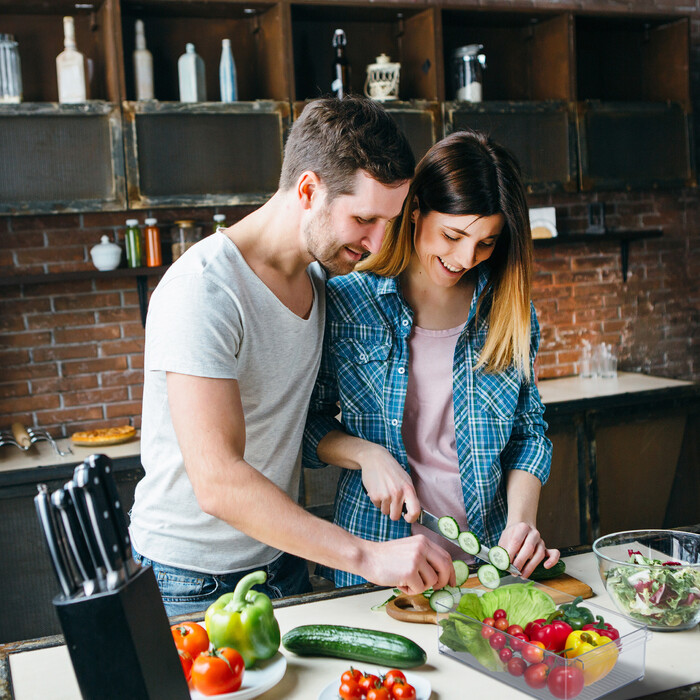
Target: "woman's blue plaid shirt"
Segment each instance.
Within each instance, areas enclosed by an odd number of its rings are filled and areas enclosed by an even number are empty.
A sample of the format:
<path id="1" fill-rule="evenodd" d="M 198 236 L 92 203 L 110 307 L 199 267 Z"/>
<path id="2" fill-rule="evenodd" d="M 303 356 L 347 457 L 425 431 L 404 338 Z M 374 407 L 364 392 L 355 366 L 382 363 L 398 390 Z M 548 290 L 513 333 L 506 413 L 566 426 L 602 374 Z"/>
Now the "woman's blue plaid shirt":
<path id="1" fill-rule="evenodd" d="M 326 466 L 315 453 L 319 441 L 330 431 L 338 428 L 352 435 L 383 445 L 410 474 L 402 433 L 402 419 L 408 379 L 408 342 L 414 315 L 400 293 L 398 280 L 367 273 L 353 273 L 328 280 L 326 325 L 322 360 L 311 402 L 304 436 L 303 457 L 305 467 L 316 468 Z M 517 468 L 536 475 L 543 484 L 548 478 L 551 460 L 551 443 L 545 435 L 544 407 L 534 382 L 525 382 L 515 367 L 496 374 L 472 369 L 484 344 L 488 327 L 484 306 L 475 324 L 476 299 L 488 282 L 488 266 L 481 264 L 467 323 L 456 344 L 453 367 L 453 394 L 456 442 L 463 497 L 468 525 L 487 545 L 496 545 L 507 519 L 504 471 Z M 354 534 L 371 541 L 382 541 L 411 535 L 411 526 L 403 520 L 392 521 L 370 502 L 362 487 L 360 470 L 342 470 L 336 497 L 334 522 Z M 534 306 L 531 310 L 531 377 L 540 337 Z M 335 581 L 340 586 L 364 582 L 362 577 L 336 570 Z M 340 423 L 336 417 L 340 404 Z"/>

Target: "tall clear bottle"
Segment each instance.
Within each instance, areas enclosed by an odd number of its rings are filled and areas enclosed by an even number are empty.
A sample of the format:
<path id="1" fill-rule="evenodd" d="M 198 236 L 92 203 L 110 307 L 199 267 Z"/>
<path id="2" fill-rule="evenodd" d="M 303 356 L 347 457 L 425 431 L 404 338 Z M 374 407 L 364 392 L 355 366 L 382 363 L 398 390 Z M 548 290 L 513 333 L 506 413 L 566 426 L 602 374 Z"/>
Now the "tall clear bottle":
<path id="1" fill-rule="evenodd" d="M 342 99 L 345 94 L 348 94 L 350 85 L 350 70 L 345 51 L 347 40 L 345 33 L 342 29 L 336 29 L 334 35 L 332 43 L 335 51 L 331 88 L 335 96 Z"/>
<path id="2" fill-rule="evenodd" d="M 136 100 L 141 101 L 154 99 L 153 77 L 153 62 L 152 55 L 146 47 L 144 24 L 142 20 L 138 19 L 135 24 L 135 49 L 133 55 Z"/>
<path id="3" fill-rule="evenodd" d="M 205 65 L 203 59 L 196 53 L 194 44 L 186 43 L 186 51 L 178 60 L 179 89 L 181 102 L 197 102 L 206 101 Z"/>
<path id="4" fill-rule="evenodd" d="M 140 230 L 137 219 L 126 219 L 125 245 L 128 268 L 136 268 L 142 266 L 143 258 L 143 249 Z"/>
<path id="5" fill-rule="evenodd" d="M 80 103 L 87 101 L 87 89 L 85 61 L 83 54 L 78 51 L 76 46 L 74 21 L 73 17 L 67 16 L 63 18 L 64 32 L 64 51 L 57 56 L 56 61 L 59 103 Z"/>
<path id="6" fill-rule="evenodd" d="M 238 97 L 237 90 L 237 82 L 236 67 L 231 48 L 231 44 L 229 39 L 222 39 L 222 50 L 219 68 L 220 88 L 221 102 L 227 103 L 237 101 Z"/>

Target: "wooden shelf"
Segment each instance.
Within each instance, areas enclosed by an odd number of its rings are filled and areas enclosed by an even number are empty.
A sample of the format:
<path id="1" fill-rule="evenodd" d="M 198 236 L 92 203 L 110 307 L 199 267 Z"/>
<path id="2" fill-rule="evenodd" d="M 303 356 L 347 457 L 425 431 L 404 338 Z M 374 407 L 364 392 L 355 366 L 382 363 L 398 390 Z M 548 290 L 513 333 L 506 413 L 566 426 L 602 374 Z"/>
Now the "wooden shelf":
<path id="1" fill-rule="evenodd" d="M 0 278 L 0 286 L 6 286 L 32 284 L 39 284 L 100 278 L 102 279 L 157 276 L 163 274 L 169 266 L 160 266 L 158 267 L 120 268 L 111 271 L 83 270 L 67 272 L 11 275 Z"/>

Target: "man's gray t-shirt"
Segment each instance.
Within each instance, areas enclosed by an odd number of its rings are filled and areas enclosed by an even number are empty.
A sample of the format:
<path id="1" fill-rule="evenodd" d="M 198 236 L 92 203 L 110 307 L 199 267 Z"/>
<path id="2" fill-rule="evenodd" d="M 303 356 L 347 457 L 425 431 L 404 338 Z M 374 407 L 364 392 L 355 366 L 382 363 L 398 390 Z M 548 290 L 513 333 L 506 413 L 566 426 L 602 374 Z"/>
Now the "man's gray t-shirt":
<path id="1" fill-rule="evenodd" d="M 233 242 L 219 231 L 192 247 L 168 270 L 150 299 L 146 331 L 141 457 L 146 474 L 137 487 L 131 517 L 131 534 L 135 549 L 145 557 L 164 564 L 209 573 L 227 573 L 265 565 L 277 557 L 280 551 L 257 541 L 200 509 L 186 472 L 169 411 L 165 372 L 238 380 L 246 428 L 245 460 L 297 501 L 299 488 L 301 441 L 310 398 L 320 362 L 325 312 L 324 274 L 317 262 L 307 268 L 314 290 L 314 305 L 306 321 L 287 308 L 250 268 Z"/>

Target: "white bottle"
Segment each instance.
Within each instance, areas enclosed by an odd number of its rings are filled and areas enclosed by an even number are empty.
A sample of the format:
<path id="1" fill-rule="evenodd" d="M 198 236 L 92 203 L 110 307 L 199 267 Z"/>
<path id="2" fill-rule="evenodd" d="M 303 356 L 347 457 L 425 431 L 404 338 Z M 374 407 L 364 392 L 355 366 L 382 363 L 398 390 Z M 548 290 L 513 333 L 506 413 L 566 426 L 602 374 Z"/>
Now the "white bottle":
<path id="1" fill-rule="evenodd" d="M 144 25 L 142 20 L 138 19 L 135 24 L 136 40 L 136 47 L 133 54 L 135 87 L 137 101 L 141 101 L 154 99 L 153 80 L 153 61 L 151 53 L 146 47 Z"/>
<path id="2" fill-rule="evenodd" d="M 237 101 L 237 81 L 235 64 L 231 49 L 231 44 L 229 39 L 222 39 L 222 50 L 219 69 L 220 86 L 221 102 L 227 103 Z"/>
<path id="3" fill-rule="evenodd" d="M 58 86 L 59 103 L 79 103 L 87 101 L 87 90 L 85 64 L 84 56 L 76 49 L 74 21 L 73 17 L 67 16 L 63 18 L 64 32 L 64 51 L 59 54 L 56 59 Z"/>
<path id="4" fill-rule="evenodd" d="M 205 67 L 203 60 L 195 51 L 195 46 L 191 43 L 186 43 L 186 52 L 178 60 L 179 88 L 181 102 L 193 102 L 206 101 Z"/>

